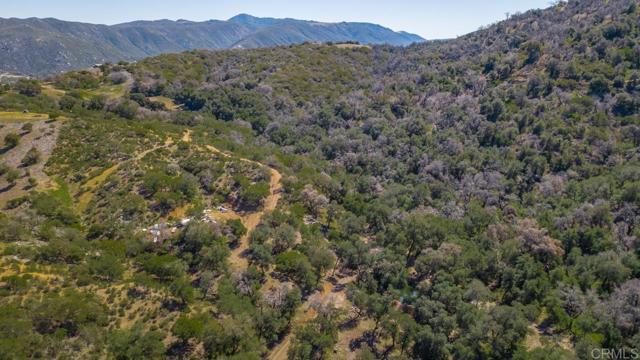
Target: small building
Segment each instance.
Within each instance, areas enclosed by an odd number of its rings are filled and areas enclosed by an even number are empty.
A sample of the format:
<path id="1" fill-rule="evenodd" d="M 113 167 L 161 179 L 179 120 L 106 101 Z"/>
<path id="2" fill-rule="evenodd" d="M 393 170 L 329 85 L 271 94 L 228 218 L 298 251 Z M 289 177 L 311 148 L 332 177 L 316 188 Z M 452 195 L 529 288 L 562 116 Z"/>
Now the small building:
<path id="1" fill-rule="evenodd" d="M 167 239 L 169 236 L 170 231 L 166 223 L 161 223 L 159 224 L 154 224 L 148 231 L 154 243 L 160 243 Z"/>

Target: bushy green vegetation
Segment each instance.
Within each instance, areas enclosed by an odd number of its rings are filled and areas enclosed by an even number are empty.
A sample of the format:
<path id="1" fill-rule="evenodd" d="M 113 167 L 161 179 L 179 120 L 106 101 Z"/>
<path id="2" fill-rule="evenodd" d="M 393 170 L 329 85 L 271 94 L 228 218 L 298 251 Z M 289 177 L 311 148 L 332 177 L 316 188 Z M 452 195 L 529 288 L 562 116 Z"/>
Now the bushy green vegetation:
<path id="1" fill-rule="evenodd" d="M 24 167 L 28 167 L 34 165 L 40 161 L 41 157 L 41 155 L 39 151 L 34 147 L 32 147 L 25 155 L 21 161 L 21 165 Z"/>
<path id="2" fill-rule="evenodd" d="M 32 97 L 40 94 L 42 90 L 40 83 L 36 80 L 24 79 L 20 79 L 13 85 L 13 89 L 20 93 L 20 94 Z"/>
<path id="3" fill-rule="evenodd" d="M 4 142 L 5 148 L 6 148 L 10 149 L 15 147 L 19 144 L 20 140 L 20 136 L 18 134 L 14 133 L 8 133 L 4 138 Z"/>
<path id="4" fill-rule="evenodd" d="M 223 121 L 247 121 L 258 136 L 278 145 L 286 156 L 304 155 L 317 166 L 329 162 L 325 176 L 306 176 L 301 165 L 289 163 L 299 177 L 287 186 L 289 202 L 301 204 L 312 216 L 327 216 L 330 209 L 338 215 L 327 221 L 328 239 L 343 265 L 359 273 L 351 300 L 370 317 L 401 324 L 392 331 L 377 327 L 370 350 L 380 356 L 383 344 L 407 330 L 406 348 L 394 348 L 415 357 L 467 358 L 470 353 L 485 358 L 528 357 L 522 345 L 529 325 L 544 323 L 574 341 L 576 357 L 586 357 L 592 347 L 633 347 L 634 342 L 604 309 L 613 306 L 616 291 L 637 287 L 638 263 L 637 200 L 639 72 L 637 5 L 629 1 L 573 2 L 521 15 L 460 39 L 405 48 L 339 49 L 320 45 L 251 51 L 246 54 L 194 52 L 148 59 L 139 65 L 147 71 L 134 74 L 139 81 L 149 82 L 189 110 L 210 114 Z M 317 280 L 305 255 L 298 251 L 283 251 L 268 235 L 255 235 L 251 260 L 260 267 L 272 262 L 305 290 Z M 401 301 L 403 309 L 411 309 L 411 321 L 400 312 L 369 307 L 371 303 Z M 498 338 L 483 330 L 490 326 L 503 327 Z M 301 189 L 307 181 L 327 197 Z M 195 64 L 190 72 L 178 71 L 183 61 Z M 578 330 L 587 318 L 592 330 Z M 576 300 L 585 306 L 570 310 Z M 375 239 L 365 245 L 360 237 Z"/>
<path id="5" fill-rule="evenodd" d="M 640 53 L 637 5 L 627 0 L 604 1 L 563 1 L 546 10 L 528 12 L 458 39 L 403 48 L 306 45 L 264 50 L 184 53 L 151 58 L 134 65 L 104 65 L 101 74 L 76 73 L 59 76 L 55 82 L 68 93 L 57 101 L 42 94 L 30 96 L 11 90 L 0 97 L 0 109 L 42 111 L 68 117 L 46 169 L 62 185 L 55 191 L 30 193 L 11 201 L 0 221 L 0 235 L 7 271 L 3 278 L 2 321 L 12 325 L 0 346 L 15 348 L 20 357 L 104 355 L 120 358 L 152 357 L 262 358 L 290 333 L 288 357 L 298 359 L 329 358 L 350 323 L 366 324 L 355 347 L 362 358 L 435 359 L 495 359 L 588 358 L 594 348 L 637 349 L 639 334 L 640 248 Z M 284 174 L 277 209 L 260 215 L 257 227 L 235 219 L 204 222 L 202 210 L 226 204 L 235 217 L 259 213 L 271 191 L 268 165 Z M 192 220 L 154 243 L 140 229 L 187 213 Z M 349 315 L 321 301 L 327 289 L 346 295 L 342 302 L 356 307 Z M 113 98 L 102 97 L 102 91 L 132 78 L 131 90 Z M 155 96 L 169 97 L 183 109 L 169 112 L 149 99 Z M 301 321 L 295 314 L 303 301 L 314 317 Z M 335 278 L 351 279 L 340 289 Z M 213 144 L 229 157 L 206 147 Z"/>

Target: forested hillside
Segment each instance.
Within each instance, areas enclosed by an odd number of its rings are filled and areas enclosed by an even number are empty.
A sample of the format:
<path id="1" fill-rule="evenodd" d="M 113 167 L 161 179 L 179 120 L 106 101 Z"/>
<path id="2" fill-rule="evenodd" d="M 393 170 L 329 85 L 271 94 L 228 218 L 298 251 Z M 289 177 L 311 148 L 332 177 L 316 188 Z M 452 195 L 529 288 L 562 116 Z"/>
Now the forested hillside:
<path id="1" fill-rule="evenodd" d="M 289 19 L 258 18 L 243 14 L 225 21 L 213 20 L 198 22 L 178 20 L 137 21 L 109 26 L 65 21 L 51 18 L 5 19 L 0 17 L 0 72 L 42 77 L 66 71 L 81 69 L 108 62 L 131 61 L 160 54 L 196 49 L 217 49 L 269 47 L 310 42 L 358 42 L 364 44 L 385 44 L 401 46 L 424 40 L 419 36 L 403 32 L 395 32 L 379 25 L 364 23 L 326 23 Z"/>
<path id="2" fill-rule="evenodd" d="M 458 39 L 408 46 L 300 45 L 270 49 L 185 52 L 61 75 L 43 82 L 21 81 L 0 94 L 2 148 L 0 236 L 3 268 L 0 307 L 0 357 L 141 358 L 286 359 L 592 359 L 595 349 L 620 349 L 631 355 L 640 345 L 640 9 L 636 0 L 560 2 L 547 9 L 527 12 Z M 54 141 L 53 151 L 19 145 L 31 136 Z M 31 168 L 45 163 L 41 176 Z"/>

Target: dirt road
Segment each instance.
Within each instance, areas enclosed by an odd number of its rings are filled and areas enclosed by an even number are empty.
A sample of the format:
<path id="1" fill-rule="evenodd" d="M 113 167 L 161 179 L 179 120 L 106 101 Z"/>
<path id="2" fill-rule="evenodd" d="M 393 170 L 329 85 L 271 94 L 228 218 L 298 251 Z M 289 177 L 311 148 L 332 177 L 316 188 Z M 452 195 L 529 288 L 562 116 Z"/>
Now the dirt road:
<path id="1" fill-rule="evenodd" d="M 271 177 L 270 178 L 269 194 L 264 201 L 263 208 L 259 211 L 243 215 L 238 214 L 233 211 L 228 211 L 226 214 L 214 213 L 214 217 L 228 217 L 240 219 L 247 230 L 246 235 L 241 238 L 238 247 L 232 251 L 229 260 L 231 265 L 235 271 L 241 271 L 247 268 L 248 264 L 247 259 L 242 255 L 249 248 L 249 236 L 260 223 L 266 212 L 275 210 L 281 197 L 282 183 L 281 185 L 282 173 L 273 168 L 258 162 L 245 158 L 235 157 L 241 161 L 257 165 L 263 167 L 269 168 Z M 232 155 L 222 151 L 211 145 L 206 145 L 207 149 L 228 158 L 235 158 Z"/>

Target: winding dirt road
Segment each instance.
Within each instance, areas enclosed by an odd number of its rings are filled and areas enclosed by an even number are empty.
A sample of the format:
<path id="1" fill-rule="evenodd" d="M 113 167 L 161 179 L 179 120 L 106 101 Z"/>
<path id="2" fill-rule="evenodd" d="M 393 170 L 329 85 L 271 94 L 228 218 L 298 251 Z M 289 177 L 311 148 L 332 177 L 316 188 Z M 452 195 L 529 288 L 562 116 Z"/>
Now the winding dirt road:
<path id="1" fill-rule="evenodd" d="M 269 166 L 247 158 L 242 158 L 221 150 L 211 145 L 205 145 L 209 151 L 229 158 L 235 159 L 269 169 L 271 177 L 270 176 L 269 194 L 264 201 L 262 210 L 246 214 L 240 214 L 232 210 L 221 212 L 217 210 L 207 214 L 213 219 L 219 220 L 240 219 L 247 230 L 246 235 L 241 238 L 238 247 L 232 251 L 229 259 L 233 271 L 244 271 L 248 266 L 248 261 L 244 255 L 249 246 L 249 239 L 250 235 L 260 223 L 267 212 L 275 210 L 281 198 L 282 182 L 282 174 L 277 170 Z M 341 278 L 335 285 L 328 281 L 328 277 L 321 281 L 322 290 L 314 293 L 304 302 L 292 320 L 292 328 L 300 326 L 316 317 L 316 306 L 326 305 L 331 302 L 336 308 L 349 309 L 351 305 L 346 298 L 346 294 L 344 290 L 345 285 L 353 281 L 353 278 Z M 293 336 L 293 331 L 290 331 L 285 337 L 268 355 L 268 360 L 286 360 Z M 348 345 L 350 339 L 357 333 L 358 329 L 340 335 L 340 340 L 337 346 L 342 354 L 349 352 Z M 96 184 L 90 184 L 89 188 L 94 188 L 110 174 L 117 169 L 119 165 L 112 167 L 96 178 Z M 168 141 L 165 145 L 149 149 L 139 154 L 132 160 L 140 159 L 149 153 L 163 147 L 172 145 L 172 141 Z M 185 142 L 191 142 L 191 132 L 187 130 L 181 140 Z M 278 280 L 270 278 L 268 283 L 278 282 Z M 341 285 L 341 289 L 336 288 L 337 283 Z"/>
<path id="2" fill-rule="evenodd" d="M 248 266 L 248 261 L 243 255 L 249 246 L 249 236 L 260 223 L 266 212 L 275 210 L 281 197 L 282 183 L 281 185 L 282 173 L 273 168 L 258 162 L 246 158 L 236 157 L 228 153 L 222 151 L 211 145 L 206 145 L 207 149 L 228 158 L 235 158 L 242 161 L 270 169 L 270 177 L 269 194 L 263 204 L 263 208 L 259 211 L 243 215 L 238 214 L 233 211 L 229 211 L 226 213 L 212 212 L 214 218 L 236 218 L 240 219 L 247 230 L 247 233 L 240 240 L 238 247 L 232 251 L 229 260 L 231 265 L 235 271 L 244 271 Z"/>
<path id="3" fill-rule="evenodd" d="M 158 150 L 172 145 L 173 141 L 168 139 L 164 145 L 159 145 L 143 151 L 132 158 L 116 164 L 105 170 L 97 176 L 88 180 L 79 194 L 77 207 L 79 214 L 84 214 L 90 202 L 94 197 L 96 189 L 105 182 L 108 177 L 119 169 L 124 164 L 133 161 L 139 161 L 149 154 Z"/>
<path id="4" fill-rule="evenodd" d="M 281 197 L 282 183 L 281 185 L 282 174 L 273 168 L 253 160 L 232 155 L 217 148 L 211 145 L 206 145 L 207 150 L 214 153 L 219 154 L 227 158 L 232 158 L 266 168 L 270 170 L 270 179 L 269 194 L 263 204 L 263 208 L 259 211 L 241 215 L 231 210 L 225 212 L 213 211 L 208 215 L 214 219 L 221 219 L 225 220 L 234 219 L 240 219 L 247 230 L 247 234 L 241 238 L 238 247 L 232 251 L 229 259 L 234 271 L 244 271 L 248 266 L 248 260 L 242 255 L 249 248 L 249 237 L 252 232 L 260 223 L 266 212 L 275 210 Z M 139 153 L 134 157 L 124 162 L 115 165 L 105 170 L 101 174 L 90 180 L 85 184 L 83 192 L 79 196 L 79 208 L 81 212 L 85 210 L 88 204 L 93 197 L 95 189 L 101 185 L 106 179 L 110 175 L 120 168 L 123 164 L 129 161 L 137 161 L 143 158 L 150 153 L 173 145 L 174 140 L 168 137 L 164 144 L 151 148 Z M 186 130 L 180 140 L 187 143 L 191 143 L 191 130 Z"/>

